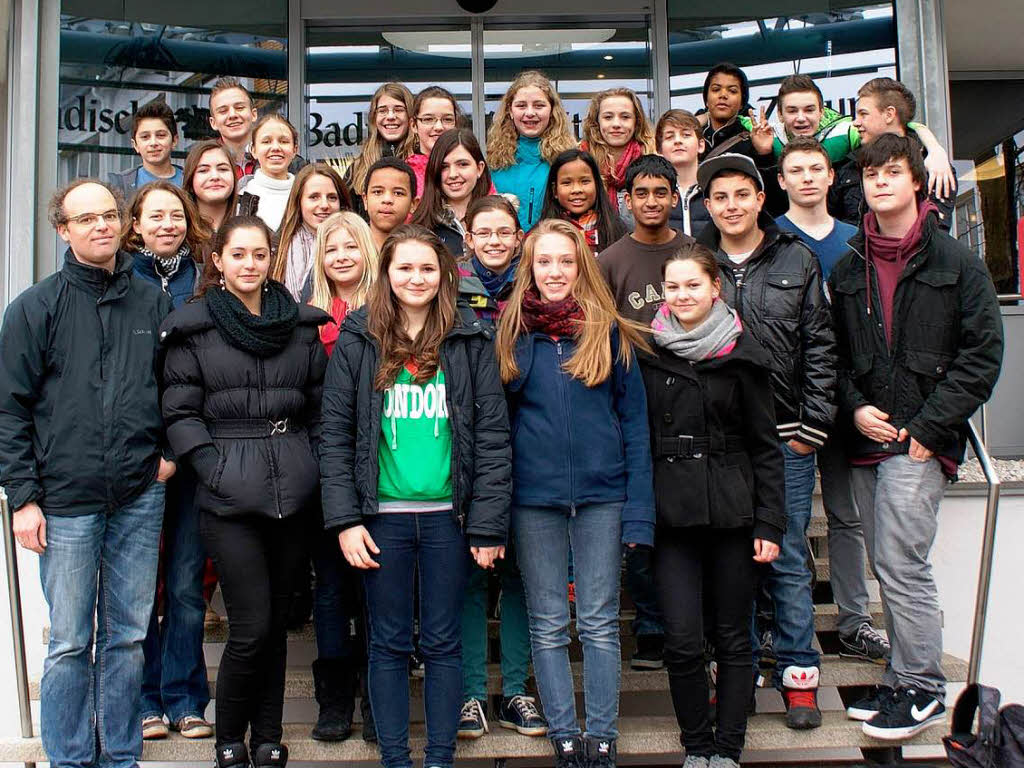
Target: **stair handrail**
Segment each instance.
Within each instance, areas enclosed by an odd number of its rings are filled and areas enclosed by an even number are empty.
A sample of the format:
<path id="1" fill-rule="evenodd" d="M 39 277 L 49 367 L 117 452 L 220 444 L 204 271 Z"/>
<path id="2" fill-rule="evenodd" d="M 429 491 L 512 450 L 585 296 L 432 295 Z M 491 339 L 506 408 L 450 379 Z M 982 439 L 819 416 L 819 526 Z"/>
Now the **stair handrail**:
<path id="1" fill-rule="evenodd" d="M 1001 481 L 994 467 L 983 438 L 972 421 L 968 421 L 968 436 L 973 450 L 978 460 L 987 484 L 987 495 L 981 557 L 979 571 L 968 673 L 968 683 L 978 683 L 987 614 L 993 562 Z"/>
<path id="2" fill-rule="evenodd" d="M 0 523 L 3 527 L 4 555 L 6 570 L 15 666 L 16 687 L 18 695 L 22 738 L 30 738 L 34 736 L 30 701 L 24 629 L 17 558 L 17 548 L 13 532 L 13 521 L 6 493 L 0 487 Z"/>

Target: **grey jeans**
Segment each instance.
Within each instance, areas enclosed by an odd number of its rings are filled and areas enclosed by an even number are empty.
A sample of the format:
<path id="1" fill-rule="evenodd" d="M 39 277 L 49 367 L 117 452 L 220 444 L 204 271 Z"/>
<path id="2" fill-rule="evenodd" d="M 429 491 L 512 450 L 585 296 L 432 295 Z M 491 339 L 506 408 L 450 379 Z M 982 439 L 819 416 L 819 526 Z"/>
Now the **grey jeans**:
<path id="1" fill-rule="evenodd" d="M 862 623 L 871 623 L 868 594 L 865 576 L 865 548 L 861 520 L 853 501 L 849 462 L 840 440 L 833 439 L 816 453 L 821 480 L 821 492 L 827 520 L 830 579 L 835 601 L 838 607 L 838 629 L 841 635 L 853 636 Z"/>
<path id="2" fill-rule="evenodd" d="M 917 461 L 906 455 L 896 455 L 875 466 L 851 468 L 851 478 L 855 503 L 861 517 L 869 561 L 879 583 L 892 652 L 891 661 L 882 682 L 893 687 L 911 687 L 944 699 L 946 681 L 942 669 L 942 632 L 937 590 L 928 556 L 937 532 L 939 507 L 947 482 L 938 460 Z"/>

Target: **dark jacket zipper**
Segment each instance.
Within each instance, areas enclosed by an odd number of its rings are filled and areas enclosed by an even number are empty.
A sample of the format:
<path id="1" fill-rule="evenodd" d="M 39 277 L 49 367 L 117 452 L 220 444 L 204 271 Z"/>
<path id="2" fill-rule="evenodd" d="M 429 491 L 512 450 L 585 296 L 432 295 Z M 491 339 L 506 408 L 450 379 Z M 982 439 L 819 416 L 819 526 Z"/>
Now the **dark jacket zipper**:
<path id="1" fill-rule="evenodd" d="M 283 518 L 281 506 L 281 498 L 278 467 L 274 457 L 273 439 L 268 437 L 267 442 L 268 459 L 270 466 L 270 473 L 274 489 L 275 503 L 279 519 Z M 263 358 L 258 358 L 258 387 L 261 413 L 264 418 L 269 420 L 266 404 L 265 370 Z"/>
<path id="2" fill-rule="evenodd" d="M 449 416 L 448 420 L 451 437 L 451 443 L 450 470 L 452 486 L 452 508 L 454 517 L 461 530 L 465 530 L 466 517 L 461 501 L 459 477 L 459 422 L 457 409 L 452 398 L 450 382 L 451 372 L 450 357 L 448 353 L 448 343 L 446 339 L 442 341 L 440 351 L 440 359 L 445 378 L 445 398 Z"/>
<path id="3" fill-rule="evenodd" d="M 570 514 L 575 517 L 575 498 L 574 463 L 572 439 L 572 416 L 571 405 L 567 390 L 566 379 L 563 364 L 563 354 L 561 341 L 556 341 L 555 344 L 559 363 L 558 370 L 560 386 L 566 413 L 567 438 L 569 465 L 570 495 Z"/>

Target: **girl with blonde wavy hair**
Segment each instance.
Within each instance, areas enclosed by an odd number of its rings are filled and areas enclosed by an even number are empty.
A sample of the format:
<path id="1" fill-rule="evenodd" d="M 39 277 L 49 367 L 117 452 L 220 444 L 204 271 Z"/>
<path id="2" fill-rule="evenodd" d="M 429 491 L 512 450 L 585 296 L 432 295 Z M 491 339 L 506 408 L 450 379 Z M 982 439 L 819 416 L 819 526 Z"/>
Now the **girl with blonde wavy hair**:
<path id="1" fill-rule="evenodd" d="M 402 82 L 388 82 L 381 85 L 374 93 L 369 106 L 368 137 L 359 154 L 346 172 L 345 180 L 354 197 L 360 199 L 365 195 L 368 170 L 376 161 L 385 156 L 393 156 L 404 160 L 414 151 L 415 135 L 411 128 L 413 109 L 413 95 Z"/>
<path id="2" fill-rule="evenodd" d="M 351 211 L 342 211 L 333 214 L 324 221 L 317 230 L 312 271 L 310 304 L 330 314 L 335 322 L 321 326 L 320 335 L 329 357 L 347 311 L 357 309 L 365 304 L 378 271 L 379 257 L 369 227 L 358 214 Z"/>
<path id="3" fill-rule="evenodd" d="M 632 230 L 632 219 L 623 201 L 625 174 L 629 164 L 642 155 L 657 153 L 653 130 L 636 93 L 628 88 L 612 88 L 600 92 L 592 98 L 582 129 L 584 139 L 580 147 L 591 153 L 598 162 L 609 199 L 617 212 L 623 216 L 628 228 Z"/>
<path id="4" fill-rule="evenodd" d="M 550 164 L 562 151 L 576 146 L 567 115 L 558 95 L 551 82 L 543 73 L 535 70 L 521 72 L 501 99 L 487 138 L 487 158 L 497 192 L 514 195 L 518 200 L 519 221 L 523 230 L 530 230 L 540 217 Z"/>
<path id="5" fill-rule="evenodd" d="M 512 437 L 512 520 L 518 561 L 525 584 L 535 674 L 556 757 L 555 765 L 614 766 L 620 665 L 620 645 L 618 628 L 621 546 L 653 546 L 655 513 L 645 389 L 633 346 L 647 347 L 638 330 L 616 311 L 613 297 L 581 231 L 566 220 L 542 220 L 527 237 L 513 292 L 498 324 L 497 351 L 501 377 L 506 384 Z M 567 584 L 570 544 L 573 555 L 577 616 L 587 618 L 579 634 L 584 647 L 585 737 L 578 724 L 568 655 L 570 614 Z"/>

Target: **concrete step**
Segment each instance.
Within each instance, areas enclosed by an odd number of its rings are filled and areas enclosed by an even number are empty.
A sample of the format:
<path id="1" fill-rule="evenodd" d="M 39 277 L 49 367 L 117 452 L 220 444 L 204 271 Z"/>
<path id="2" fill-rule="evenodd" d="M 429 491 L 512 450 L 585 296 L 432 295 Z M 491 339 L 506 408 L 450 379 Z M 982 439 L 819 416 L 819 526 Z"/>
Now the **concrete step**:
<path id="1" fill-rule="evenodd" d="M 882 742 L 863 735 L 860 723 L 848 720 L 843 712 L 824 712 L 822 727 L 809 731 L 796 731 L 786 728 L 782 714 L 756 715 L 750 719 L 746 739 L 746 755 L 752 752 L 771 750 L 791 750 L 796 753 L 817 749 L 824 750 L 891 746 L 892 742 Z M 618 757 L 672 756 L 672 762 L 678 762 L 681 753 L 678 727 L 673 717 L 636 717 L 619 719 Z M 378 749 L 356 737 L 341 743 L 318 742 L 309 738 L 309 724 L 287 724 L 284 729 L 283 741 L 288 745 L 291 762 L 378 762 Z M 458 759 L 517 758 L 549 759 L 551 748 L 546 739 L 526 737 L 494 725 L 491 732 L 478 740 L 459 742 L 457 752 Z M 188 740 L 174 734 L 166 740 L 144 742 L 143 761 L 170 762 L 207 762 L 212 758 L 213 740 Z M 47 760 L 39 739 L 0 738 L 0 762 L 43 762 Z M 937 724 L 903 743 L 937 745 L 949 727 Z M 421 754 L 426 742 L 423 725 L 414 725 L 411 729 L 410 746 L 415 756 Z"/>
<path id="2" fill-rule="evenodd" d="M 884 666 L 856 659 L 844 658 L 834 654 L 823 654 L 821 665 L 821 687 L 869 686 L 881 683 Z M 631 669 L 628 663 L 623 663 L 620 688 L 623 693 L 668 691 L 667 671 L 663 670 L 635 671 Z M 314 695 L 312 673 L 309 667 L 291 666 L 287 671 L 285 690 L 285 699 L 312 699 Z M 967 662 L 951 655 L 943 654 L 943 671 L 950 682 L 965 682 L 967 675 Z M 488 664 L 488 694 L 501 694 L 500 664 Z M 582 663 L 575 662 L 571 664 L 576 692 L 582 691 Z M 410 678 L 412 696 L 422 695 L 422 678 Z M 215 695 L 217 667 L 209 667 L 208 674 L 211 696 Z M 37 700 L 39 690 L 38 677 L 30 681 L 30 696 Z M 528 683 L 535 691 L 535 682 L 532 677 Z"/>

